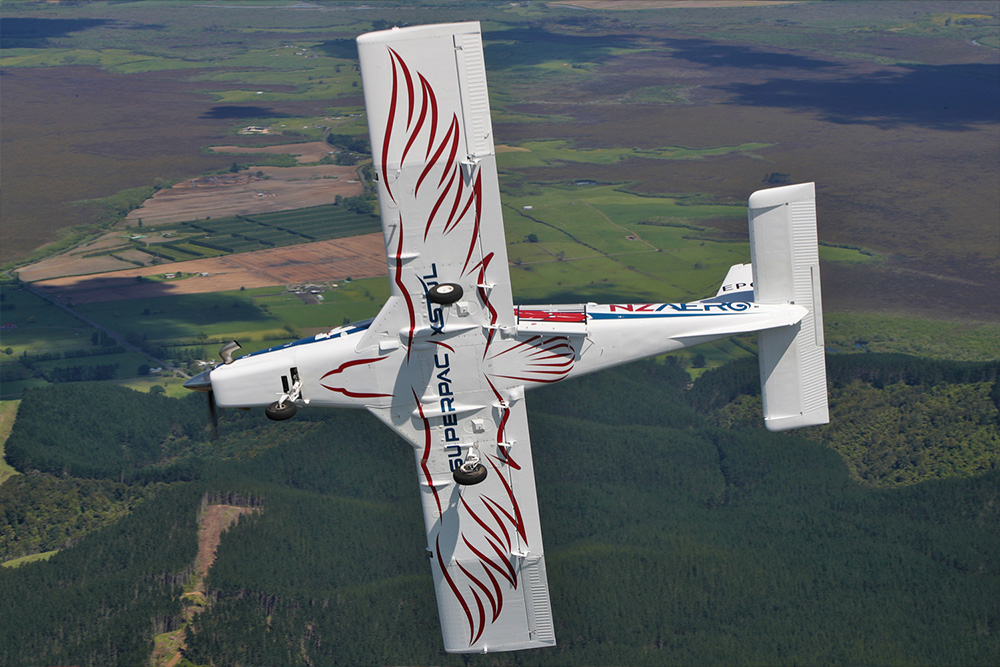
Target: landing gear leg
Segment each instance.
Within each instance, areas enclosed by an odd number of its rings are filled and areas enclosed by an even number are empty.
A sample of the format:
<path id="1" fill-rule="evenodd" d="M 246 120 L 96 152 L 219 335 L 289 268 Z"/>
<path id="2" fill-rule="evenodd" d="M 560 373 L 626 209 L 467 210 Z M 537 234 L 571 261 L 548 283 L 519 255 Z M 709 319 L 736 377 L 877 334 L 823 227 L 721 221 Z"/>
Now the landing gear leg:
<path id="1" fill-rule="evenodd" d="M 280 395 L 278 400 L 265 408 L 265 415 L 270 419 L 276 421 L 280 421 L 288 419 L 294 416 L 297 411 L 296 401 L 301 398 L 301 394 L 302 382 L 298 375 L 297 368 L 292 368 L 290 373 L 293 381 L 291 386 L 289 387 L 285 378 L 282 378 L 285 388 L 285 392 Z"/>

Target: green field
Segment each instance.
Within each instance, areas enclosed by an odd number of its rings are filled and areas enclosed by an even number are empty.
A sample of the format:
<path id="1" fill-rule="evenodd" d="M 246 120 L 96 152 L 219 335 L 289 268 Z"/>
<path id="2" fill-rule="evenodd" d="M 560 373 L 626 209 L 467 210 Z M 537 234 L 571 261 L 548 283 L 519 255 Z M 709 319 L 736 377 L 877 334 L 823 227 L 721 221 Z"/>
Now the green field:
<path id="1" fill-rule="evenodd" d="M 770 147 L 772 144 L 756 143 L 749 143 L 737 146 L 724 146 L 712 148 L 696 149 L 677 146 L 671 146 L 653 149 L 610 148 L 596 149 L 572 149 L 569 141 L 561 140 L 524 142 L 516 147 L 520 150 L 508 150 L 498 153 L 498 167 L 503 168 L 542 167 L 567 162 L 599 164 L 612 164 L 630 158 L 663 159 L 673 160 L 694 159 L 736 153 L 752 155 L 756 151 Z"/>
<path id="2" fill-rule="evenodd" d="M 953 127 L 941 128 L 907 112 L 922 93 L 921 76 L 951 62 L 987 62 L 998 18 L 976 3 L 950 3 L 945 10 L 914 14 L 891 3 L 856 3 L 849 12 L 831 3 L 804 3 L 785 8 L 779 25 L 771 9 L 587 12 L 554 5 L 473 5 L 483 23 L 514 292 L 518 302 L 637 301 L 691 300 L 713 294 L 730 264 L 747 261 L 744 197 L 771 174 L 820 183 L 821 258 L 826 267 L 827 345 L 836 352 L 890 350 L 974 360 L 996 357 L 997 326 L 983 322 L 975 284 L 994 274 L 980 228 L 990 216 L 972 173 L 987 173 L 988 124 L 967 101 Z M 23 77 L 57 74 L 67 65 L 84 65 L 75 121 L 87 125 L 92 111 L 108 129 L 101 150 L 127 122 L 96 107 L 117 90 L 130 89 L 133 73 L 158 72 L 171 94 L 146 111 L 131 106 L 131 117 L 170 113 L 144 134 L 146 152 L 164 153 L 193 141 L 202 147 L 223 136 L 243 143 L 259 140 L 232 135 L 245 122 L 262 123 L 305 137 L 366 131 L 353 36 L 375 27 L 458 19 L 457 7 L 372 7 L 364 16 L 250 2 L 242 13 L 223 6 L 178 7 L 165 1 L 47 7 L 9 2 L 4 9 L 7 20 L 60 18 L 71 23 L 33 22 L 29 32 L 5 40 L 0 64 Z M 374 314 L 387 291 L 382 280 L 370 283 L 368 298 L 354 286 L 325 290 L 323 303 L 308 304 L 280 289 L 85 306 L 81 312 L 145 345 L 212 352 L 220 339 L 237 337 L 250 349 Z M 198 221 L 173 226 L 177 239 L 141 248 L 169 260 L 186 260 L 379 230 L 378 221 L 327 207 L 272 214 Z M 14 355 L 86 349 L 91 331 L 42 303 L 3 313 L 19 329 L 2 332 Z M 828 98 L 864 102 L 865 85 L 881 99 L 880 79 L 898 86 L 897 108 L 859 109 L 857 118 L 846 117 Z M 708 367 L 753 351 L 752 337 L 701 349 Z M 49 160 L 50 166 L 70 165 L 72 177 L 60 179 L 59 195 L 72 191 L 88 169 L 70 158 Z M 192 176 L 158 167 L 126 190 L 138 192 L 155 179 Z M 140 164 L 119 164 L 109 179 L 131 178 L 154 162 L 144 155 Z M 804 86 L 826 106 L 784 103 Z M 764 80 L 789 84 L 775 95 L 757 93 Z M 57 221 L 66 214 L 43 213 L 51 187 L 31 211 Z M 5 395 L 41 379 L 5 383 Z M 155 378 L 120 377 L 116 382 L 157 383 Z M 882 71 L 880 61 L 912 69 Z M 66 144 L 73 157 L 93 152 Z M 231 157 L 198 155 L 198 160 L 230 161 Z M 23 158 L 25 153 L 5 148 L 5 157 Z M 928 299 L 907 298 L 917 287 Z"/>
<path id="3" fill-rule="evenodd" d="M 529 183 L 504 196 L 505 227 L 516 303 L 637 302 L 687 301 L 713 295 L 730 265 L 750 260 L 747 240 L 709 226 L 729 219 L 742 226 L 743 208 L 719 203 L 704 195 L 643 196 L 616 185 L 583 180 L 575 183 Z M 151 301 L 120 301 L 77 306 L 84 315 L 144 346 L 152 354 L 197 373 L 196 360 L 211 360 L 224 340 L 239 339 L 246 354 L 341 324 L 374 316 L 389 293 L 387 279 L 371 279 L 325 288 L 318 303 L 310 303 L 280 286 L 224 293 L 161 297 Z M 949 322 L 872 313 L 862 314 L 827 310 L 827 348 L 834 353 L 890 351 L 961 360 L 995 359 L 1000 348 L 1000 326 L 975 321 Z M 278 213 L 187 222 L 170 228 L 183 238 L 150 247 L 152 251 L 186 260 L 197 251 L 216 254 L 377 231 L 378 221 L 331 205 Z M 18 328 L 4 333 L 3 345 L 13 348 L 5 362 L 16 363 L 18 355 L 87 349 L 92 330 L 45 301 L 9 285 L 4 287 L 5 322 L 17 323 Z M 139 377 L 139 367 L 149 361 L 136 353 L 38 361 L 31 370 L 37 375 L 72 365 L 118 364 L 115 382 L 146 389 L 158 384 L 172 395 L 183 395 L 181 381 L 155 376 Z M 742 336 L 677 353 L 681 364 L 693 377 L 732 360 L 754 354 L 754 336 Z M 865 266 L 885 263 L 885 257 L 867 249 L 823 244 L 819 250 L 824 265 Z M 39 376 L 5 383 L 3 398 L 17 398 L 25 387 L 45 383 Z"/>
<path id="4" fill-rule="evenodd" d="M 50 381 L 73 381 L 68 378 L 92 379 L 94 373 L 119 379 L 140 377 L 140 366 L 152 366 L 151 360 L 142 354 L 129 352 L 94 328 L 78 320 L 48 301 L 10 283 L 5 283 L 0 286 L 2 300 L 4 329 L 0 338 L 0 368 L 3 372 L 3 381 L 0 385 L 0 396 L 4 401 L 19 398 L 25 388 L 43 385 Z M 134 342 L 141 342 L 141 337 L 130 330 L 120 330 L 123 334 L 134 335 Z"/>
<path id="5" fill-rule="evenodd" d="M 323 290 L 323 303 L 307 305 L 283 286 L 259 288 L 240 291 L 160 297 L 154 300 L 121 301 L 80 305 L 78 309 L 86 316 L 124 331 L 134 332 L 145 340 L 164 343 L 168 341 L 197 341 L 201 335 L 212 338 L 241 336 L 248 342 L 259 341 L 261 336 L 282 335 L 286 340 L 289 334 L 283 327 L 320 329 L 340 325 L 344 318 L 361 319 L 372 316 L 388 296 L 388 281 L 384 279 L 356 280 Z"/>
<path id="6" fill-rule="evenodd" d="M 239 252 L 245 252 L 323 240 L 340 238 L 381 231 L 381 225 L 377 216 L 356 212 L 347 208 L 331 204 L 279 212 L 189 221 L 177 224 L 161 225 L 156 228 L 157 233 L 168 233 L 182 238 L 161 243 L 146 244 L 139 241 L 133 242 L 139 250 L 172 262 Z"/>
<path id="7" fill-rule="evenodd" d="M 4 50 L 4 55 L 0 60 L 0 67 L 11 68 L 30 67 L 92 66 L 120 73 L 137 73 L 202 67 L 199 63 L 181 58 L 169 58 L 142 55 L 130 50 L 118 49 L 75 49 L 53 50 L 23 49 L 13 48 Z"/>
<path id="8" fill-rule="evenodd" d="M 0 334 L 0 349 L 11 348 L 12 352 L 5 357 L 15 357 L 27 352 L 34 354 L 78 348 L 89 344 L 93 329 L 46 300 L 10 283 L 0 284 L 0 311 L 4 328 Z"/>
<path id="9" fill-rule="evenodd" d="M 529 302 L 562 301 L 688 301 L 714 294 L 731 265 L 749 261 L 749 241 L 729 238 L 698 223 L 745 217 L 743 208 L 714 204 L 691 204 L 679 198 L 641 196 L 622 190 L 619 186 L 583 183 L 579 185 L 535 185 L 530 196 L 505 196 L 505 226 L 516 296 Z M 859 249 L 821 247 L 823 261 L 862 263 L 878 261 L 878 257 Z"/>
<path id="10" fill-rule="evenodd" d="M 213 361 L 222 342 L 235 339 L 241 342 L 244 353 L 262 349 L 310 334 L 374 316 L 388 297 L 388 279 L 365 279 L 336 284 L 322 284 L 322 294 L 300 297 L 280 286 L 220 293 L 168 296 L 151 300 L 119 301 L 75 306 L 77 311 L 167 361 L 187 366 L 190 372 L 198 372 L 197 359 Z M 0 342 L 0 362 L 4 367 L 3 400 L 18 398 L 26 387 L 44 385 L 53 373 L 66 378 L 66 368 L 116 366 L 111 382 L 148 390 L 156 384 L 165 387 L 169 395 L 183 395 L 182 380 L 158 375 L 141 376 L 140 367 L 155 365 L 150 359 L 140 354 L 104 347 L 94 342 L 97 330 L 85 325 L 50 303 L 9 283 L 2 286 L 5 323 L 17 327 L 3 332 Z"/>
<path id="11" fill-rule="evenodd" d="M 388 279 L 365 279 L 323 287 L 320 302 L 307 304 L 300 297 L 280 286 L 229 292 L 159 297 L 154 300 L 123 301 L 82 305 L 78 309 L 88 317 L 117 330 L 127 332 L 128 337 L 141 342 L 145 349 L 179 363 L 196 359 L 213 360 L 222 343 L 235 339 L 243 346 L 243 353 L 255 351 L 347 323 L 373 317 L 388 297 Z M 129 381 L 145 387 L 165 383 L 155 377 Z M 189 365 L 191 373 L 199 370 L 197 366 Z M 317 295 L 309 295 L 311 301 Z"/>
<path id="12" fill-rule="evenodd" d="M 58 550 L 52 550 L 15 559 L 0 563 L 0 567 L 9 568 L 16 568 L 28 563 L 42 561 L 46 561 L 58 552 Z"/>
<path id="13" fill-rule="evenodd" d="M 932 358 L 971 361 L 982 361 L 1000 358 L 1000 326 L 990 322 L 935 320 L 866 313 L 827 312 L 824 317 L 827 349 L 836 352 L 896 352 Z"/>
<path id="14" fill-rule="evenodd" d="M 0 485 L 13 475 L 18 473 L 5 461 L 3 456 L 4 452 L 4 445 L 11 432 L 13 424 L 20 401 L 16 400 L 4 400 L 0 402 Z"/>

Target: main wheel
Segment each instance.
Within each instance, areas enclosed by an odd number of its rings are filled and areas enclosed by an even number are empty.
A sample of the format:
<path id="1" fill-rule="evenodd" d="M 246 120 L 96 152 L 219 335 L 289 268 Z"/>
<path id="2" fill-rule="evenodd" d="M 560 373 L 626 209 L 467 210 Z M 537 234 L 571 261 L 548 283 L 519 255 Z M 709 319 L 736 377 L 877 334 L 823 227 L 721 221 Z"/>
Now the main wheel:
<path id="1" fill-rule="evenodd" d="M 428 293 L 428 299 L 435 304 L 448 305 L 456 302 L 463 297 L 463 290 L 460 285 L 451 283 L 442 283 L 429 288 Z"/>
<path id="2" fill-rule="evenodd" d="M 280 421 L 288 419 L 294 416 L 297 412 L 297 408 L 294 402 L 290 401 L 286 401 L 282 406 L 277 402 L 272 403 L 265 408 L 265 415 L 270 419 L 276 421 Z"/>
<path id="3" fill-rule="evenodd" d="M 485 480 L 487 476 L 487 469 L 481 464 L 477 464 L 473 466 L 465 464 L 454 471 L 453 476 L 457 484 L 464 485 L 475 485 Z"/>

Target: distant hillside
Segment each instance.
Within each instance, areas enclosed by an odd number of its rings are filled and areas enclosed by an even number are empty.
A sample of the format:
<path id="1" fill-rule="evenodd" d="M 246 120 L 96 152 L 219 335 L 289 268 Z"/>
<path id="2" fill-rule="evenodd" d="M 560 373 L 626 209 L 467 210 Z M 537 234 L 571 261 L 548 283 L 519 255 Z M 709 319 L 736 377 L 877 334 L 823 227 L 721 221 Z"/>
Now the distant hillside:
<path id="1" fill-rule="evenodd" d="M 733 364 L 687 388 L 687 375 L 674 365 L 647 362 L 530 393 L 533 446 L 558 645 L 557 649 L 464 658 L 443 654 L 411 457 L 406 445 L 367 414 L 303 412 L 291 423 L 271 424 L 254 414 L 226 414 L 213 445 L 198 431 L 125 475 L 173 482 L 119 521 L 42 562 L 0 572 L 0 664 L 140 665 L 152 652 L 152 634 L 182 627 L 178 597 L 195 560 L 195 517 L 205 497 L 263 507 L 224 535 L 207 582 L 209 605 L 187 628 L 187 659 L 204 665 L 475 664 L 731 665 L 736 664 L 995 664 L 1000 582 L 1000 475 L 994 463 L 977 471 L 957 465 L 950 477 L 879 490 L 857 483 L 837 451 L 805 438 L 751 427 L 719 428 L 713 423 L 751 390 L 740 382 L 756 370 Z M 855 421 L 880 416 L 898 391 L 910 391 L 908 401 L 943 404 L 931 420 L 914 420 L 913 428 L 943 428 L 936 421 L 951 413 L 972 421 L 954 402 L 967 402 L 969 387 L 993 386 L 994 366 L 922 365 L 920 361 L 868 355 L 864 375 L 830 362 L 834 392 L 865 398 L 850 404 Z M 166 414 L 186 414 L 175 399 L 140 394 L 133 410 L 77 411 L 70 395 L 61 395 L 43 419 L 24 412 L 11 438 L 31 461 L 30 431 L 37 438 L 72 412 L 82 433 L 95 421 L 114 419 L 119 430 L 138 429 L 153 405 Z M 912 432 L 924 451 L 950 450 L 952 444 Z M 990 388 L 979 418 L 997 418 Z M 77 458 L 72 433 L 63 436 L 66 462 Z M 55 440 L 44 449 L 47 465 L 59 465 Z M 104 397 L 105 402 L 129 406 L 131 397 Z M 108 464 L 105 475 L 120 478 L 122 468 Z M 159 442 L 179 442 L 169 426 Z M 137 439 L 137 451 L 153 451 Z"/>

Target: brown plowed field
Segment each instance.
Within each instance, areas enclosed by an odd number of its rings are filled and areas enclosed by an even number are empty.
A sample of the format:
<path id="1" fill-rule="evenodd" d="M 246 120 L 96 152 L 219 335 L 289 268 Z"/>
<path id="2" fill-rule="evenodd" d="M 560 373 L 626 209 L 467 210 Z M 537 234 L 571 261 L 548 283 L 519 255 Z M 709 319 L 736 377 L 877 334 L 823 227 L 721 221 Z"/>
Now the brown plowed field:
<path id="1" fill-rule="evenodd" d="M 18 270 L 18 275 L 24 282 L 33 282 L 50 278 L 54 276 L 64 276 L 101 273 L 130 268 L 136 266 L 125 261 L 121 261 L 109 255 L 87 258 L 80 257 L 80 253 L 69 252 L 46 259 Z M 136 251 L 120 253 L 141 262 L 149 261 L 150 256 Z"/>
<path id="2" fill-rule="evenodd" d="M 328 143 L 320 141 L 291 144 L 283 144 L 259 147 L 227 145 L 210 147 L 214 153 L 239 155 L 268 154 L 289 154 L 295 156 L 299 163 L 317 162 L 335 151 Z"/>
<path id="3" fill-rule="evenodd" d="M 129 225 L 136 225 L 139 219 L 147 226 L 237 215 L 248 215 L 289 210 L 333 203 L 337 194 L 347 197 L 361 194 L 363 185 L 357 180 L 356 167 L 332 165 L 315 165 L 291 167 L 252 167 L 239 173 L 185 180 L 167 189 L 161 190 L 139 208 L 129 213 L 126 220 Z"/>
<path id="4" fill-rule="evenodd" d="M 370 234 L 213 258 L 208 258 L 85 276 L 67 277 L 37 282 L 35 286 L 65 303 L 82 304 L 186 294 L 215 292 L 295 283 L 356 278 L 380 277 L 388 274 L 382 233 Z M 161 276 L 167 273 L 197 274 L 189 278 L 159 282 L 138 282 L 137 277 Z"/>

